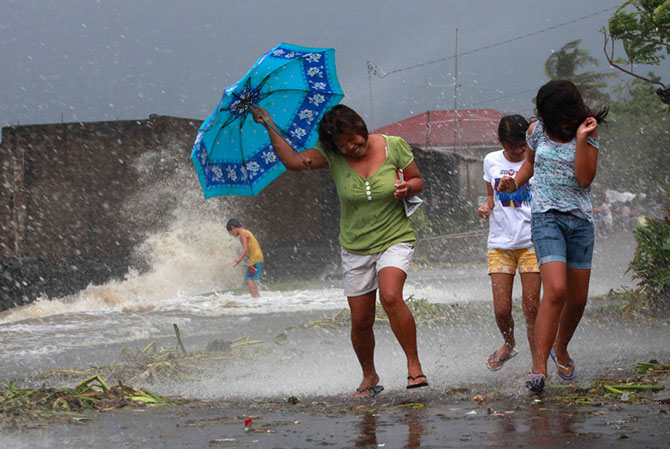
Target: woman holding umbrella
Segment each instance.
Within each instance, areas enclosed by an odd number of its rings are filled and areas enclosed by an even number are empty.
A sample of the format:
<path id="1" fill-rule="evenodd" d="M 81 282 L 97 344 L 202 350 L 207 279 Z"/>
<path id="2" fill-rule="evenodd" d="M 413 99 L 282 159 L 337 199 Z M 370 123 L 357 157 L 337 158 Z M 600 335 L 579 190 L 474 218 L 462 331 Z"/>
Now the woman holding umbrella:
<path id="1" fill-rule="evenodd" d="M 319 140 L 314 147 L 297 154 L 278 132 L 268 111 L 257 106 L 251 110 L 255 121 L 265 127 L 270 136 L 274 150 L 286 168 L 291 171 L 328 168 L 333 176 L 341 205 L 340 234 L 344 286 L 352 316 L 351 340 L 363 372 L 363 379 L 353 396 L 372 397 L 383 390 L 374 363 L 375 338 L 373 333 L 377 289 L 381 304 L 389 318 L 391 327 L 407 358 L 408 378 L 407 389 L 428 386 L 427 378 L 423 373 L 417 350 L 415 321 L 403 298 L 403 289 L 414 248 L 416 238 L 403 205 L 403 199 L 415 196 L 423 190 L 424 183 L 409 146 L 402 138 L 379 135 L 369 135 L 365 122 L 355 111 L 345 105 L 337 105 L 324 114 L 319 124 Z"/>

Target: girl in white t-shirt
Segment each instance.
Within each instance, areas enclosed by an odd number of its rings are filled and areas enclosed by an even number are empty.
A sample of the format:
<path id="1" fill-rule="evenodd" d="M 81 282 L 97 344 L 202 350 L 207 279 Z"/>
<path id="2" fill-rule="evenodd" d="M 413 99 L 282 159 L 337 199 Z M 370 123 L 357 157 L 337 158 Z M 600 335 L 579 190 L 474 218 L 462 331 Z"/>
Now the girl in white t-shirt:
<path id="1" fill-rule="evenodd" d="M 527 184 L 522 186 L 513 194 L 497 191 L 498 183 L 505 176 L 514 177 L 524 162 L 527 148 L 525 134 L 529 124 L 521 115 L 504 116 L 499 123 L 498 137 L 503 149 L 488 154 L 484 160 L 484 179 L 487 184 L 487 198 L 477 211 L 480 217 L 489 219 L 488 254 L 488 272 L 491 278 L 495 318 L 504 341 L 503 345 L 487 357 L 486 366 L 493 371 L 501 369 L 505 362 L 517 355 L 514 333 L 514 321 L 512 315 L 512 294 L 514 278 L 517 269 L 520 275 L 522 287 L 522 305 L 527 327 L 527 336 L 531 353 L 535 351 L 534 336 L 534 326 L 539 304 L 541 281 L 540 273 L 531 239 L 531 214 L 530 209 L 531 193 Z"/>

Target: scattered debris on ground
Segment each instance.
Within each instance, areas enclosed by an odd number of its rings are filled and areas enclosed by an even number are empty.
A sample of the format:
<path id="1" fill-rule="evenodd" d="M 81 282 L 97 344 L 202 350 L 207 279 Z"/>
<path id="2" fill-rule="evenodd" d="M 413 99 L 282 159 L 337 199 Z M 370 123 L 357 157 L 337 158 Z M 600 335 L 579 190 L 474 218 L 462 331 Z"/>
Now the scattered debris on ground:
<path id="1" fill-rule="evenodd" d="M 654 359 L 648 362 L 637 362 L 635 374 L 619 376 L 600 376 L 592 381 L 591 387 L 583 388 L 572 385 L 551 385 L 547 387 L 553 394 L 548 394 L 544 401 L 558 401 L 576 405 L 597 406 L 604 405 L 612 401 L 628 403 L 646 401 L 664 403 L 670 403 L 666 396 L 656 397 L 655 395 L 665 389 L 665 385 L 660 382 L 668 379 L 670 372 L 670 364 L 660 363 Z"/>
<path id="2" fill-rule="evenodd" d="M 119 382 L 117 386 L 110 386 L 98 375 L 94 375 L 80 382 L 74 388 L 48 388 L 44 386 L 36 389 L 32 388 L 18 388 L 14 382 L 6 386 L 0 385 L 0 429 L 9 427 L 18 428 L 40 427 L 52 423 L 62 421 L 73 423 L 88 420 L 94 413 L 116 410 L 126 407 L 138 407 L 150 405 L 168 405 L 179 402 L 175 399 L 157 395 L 146 388 L 139 388 Z"/>
<path id="3" fill-rule="evenodd" d="M 81 369 L 61 369 L 51 370 L 32 377 L 30 380 L 66 383 L 95 375 L 110 379 L 124 379 L 129 383 L 163 382 L 169 380 L 178 380 L 182 381 L 199 380 L 198 376 L 209 366 L 214 363 L 229 360 L 250 354 L 250 349 L 267 341 L 253 340 L 248 336 L 240 337 L 229 342 L 218 340 L 211 342 L 206 350 L 187 352 L 182 342 L 178 327 L 174 325 L 177 342 L 176 348 L 158 348 L 154 341 L 143 348 L 137 348 L 134 352 L 126 347 L 122 352 L 123 361 L 118 363 Z"/>

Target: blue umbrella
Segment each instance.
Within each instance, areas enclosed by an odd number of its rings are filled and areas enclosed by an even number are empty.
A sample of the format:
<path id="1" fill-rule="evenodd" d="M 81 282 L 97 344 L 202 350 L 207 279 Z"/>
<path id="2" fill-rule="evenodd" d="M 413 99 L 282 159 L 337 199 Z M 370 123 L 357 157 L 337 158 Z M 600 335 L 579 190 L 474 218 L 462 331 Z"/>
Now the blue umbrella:
<path id="1" fill-rule="evenodd" d="M 335 68 L 334 49 L 304 47 L 282 43 L 262 56 L 240 81 L 224 89 L 224 93 L 215 110 L 201 125 L 192 152 L 191 157 L 206 198 L 224 195 L 254 196 L 286 170 L 271 146 L 270 137 L 264 127 L 254 122 L 249 109 L 255 105 L 265 108 L 271 115 L 279 133 L 290 143 L 296 152 L 312 147 L 318 139 L 317 126 L 323 114 L 339 102 L 344 95 L 339 84 Z"/>

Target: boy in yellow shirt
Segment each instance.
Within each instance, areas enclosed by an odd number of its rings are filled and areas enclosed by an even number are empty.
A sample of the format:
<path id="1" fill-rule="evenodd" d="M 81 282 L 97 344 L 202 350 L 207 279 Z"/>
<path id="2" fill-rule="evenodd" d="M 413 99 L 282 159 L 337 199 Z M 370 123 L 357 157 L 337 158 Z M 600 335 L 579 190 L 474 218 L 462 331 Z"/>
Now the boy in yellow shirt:
<path id="1" fill-rule="evenodd" d="M 243 227 L 237 219 L 231 218 L 227 223 L 226 227 L 228 231 L 232 236 L 239 237 L 243 248 L 242 254 L 235 261 L 231 266 L 236 267 L 248 254 L 248 267 L 245 273 L 245 279 L 252 297 L 256 298 L 260 297 L 257 286 L 254 281 L 259 279 L 264 261 L 263 254 L 257 240 L 251 232 Z"/>

